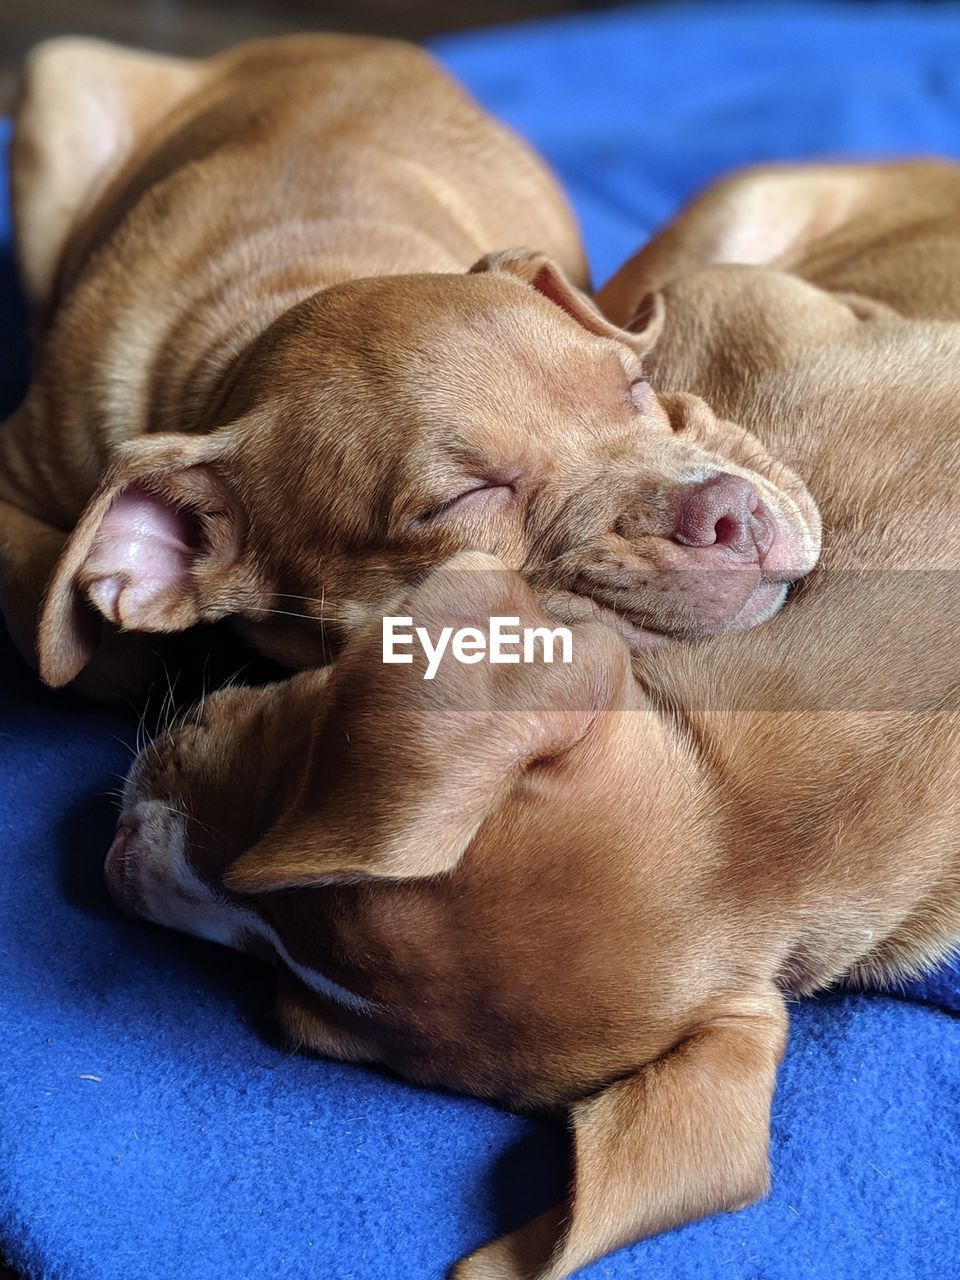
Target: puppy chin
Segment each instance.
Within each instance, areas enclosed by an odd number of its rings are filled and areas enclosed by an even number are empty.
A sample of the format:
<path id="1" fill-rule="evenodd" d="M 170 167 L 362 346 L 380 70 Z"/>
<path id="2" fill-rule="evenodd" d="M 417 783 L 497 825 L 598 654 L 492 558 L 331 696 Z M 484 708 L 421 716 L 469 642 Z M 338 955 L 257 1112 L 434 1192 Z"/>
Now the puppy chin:
<path id="1" fill-rule="evenodd" d="M 771 619 L 782 607 L 785 602 L 789 585 L 783 582 L 762 582 L 745 603 L 739 612 L 728 623 L 725 630 L 729 632 L 737 632 L 755 627 Z"/>

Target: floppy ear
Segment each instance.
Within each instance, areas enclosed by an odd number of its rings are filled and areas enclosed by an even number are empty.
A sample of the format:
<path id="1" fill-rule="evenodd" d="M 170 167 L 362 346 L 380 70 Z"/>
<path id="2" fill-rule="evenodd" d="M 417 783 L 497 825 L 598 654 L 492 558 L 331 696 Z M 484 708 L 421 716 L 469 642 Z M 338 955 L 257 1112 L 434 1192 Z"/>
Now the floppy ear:
<path id="1" fill-rule="evenodd" d="M 587 735 L 599 712 L 627 684 L 630 663 L 624 644 L 606 628 L 594 623 L 573 629 L 573 663 L 462 664 L 448 653 L 432 679 L 424 679 L 425 659 L 418 653 L 410 664 L 383 664 L 381 625 L 352 639 L 338 660 L 329 694 L 330 708 L 319 730 L 300 794 L 289 815 L 232 865 L 224 880 L 227 887 L 241 893 L 267 892 L 311 884 L 431 876 L 455 869 L 480 827 L 532 765 L 568 750 Z M 469 627 L 488 636 L 492 618 L 520 619 L 520 625 L 553 627 L 524 580 L 490 556 L 468 551 L 452 558 L 407 599 L 402 614 L 437 640 L 442 626 Z"/>
<path id="2" fill-rule="evenodd" d="M 572 1107 L 571 1120 L 575 1170 L 570 1200 L 460 1262 L 453 1270 L 453 1280 L 560 1280 L 614 1249 L 715 1212 L 740 1208 L 764 1195 L 769 1185 L 769 1116 L 776 1071 L 786 1040 L 786 1015 L 782 999 L 775 991 L 731 997 L 718 1002 L 706 1022 L 665 1057 Z"/>
<path id="3" fill-rule="evenodd" d="M 213 437 L 156 436 L 123 449 L 65 545 L 46 590 L 40 616 L 37 644 L 39 670 L 44 680 L 57 688 L 75 678 L 91 659 L 98 642 L 103 619 L 127 631 L 167 632 L 184 630 L 200 621 L 211 621 L 256 602 L 257 590 L 241 558 L 245 522 L 239 501 L 217 464 L 221 441 Z"/>
<path id="4" fill-rule="evenodd" d="M 121 48 L 93 39 L 59 38 L 42 42 L 30 52 L 23 71 L 11 158 L 11 180 L 19 264 L 29 299 L 37 307 L 47 302 L 54 286 L 66 241 L 150 128 L 199 85 L 206 72 L 203 64 Z"/>
<path id="5" fill-rule="evenodd" d="M 648 293 L 639 300 L 628 323 L 622 328 L 610 322 L 587 296 L 573 285 L 554 261 L 543 253 L 521 249 L 511 249 L 486 254 L 471 269 L 472 273 L 492 273 L 510 276 L 530 286 L 563 310 L 590 333 L 622 342 L 641 356 L 653 348 L 662 330 L 665 314 L 662 295 L 658 292 Z"/>

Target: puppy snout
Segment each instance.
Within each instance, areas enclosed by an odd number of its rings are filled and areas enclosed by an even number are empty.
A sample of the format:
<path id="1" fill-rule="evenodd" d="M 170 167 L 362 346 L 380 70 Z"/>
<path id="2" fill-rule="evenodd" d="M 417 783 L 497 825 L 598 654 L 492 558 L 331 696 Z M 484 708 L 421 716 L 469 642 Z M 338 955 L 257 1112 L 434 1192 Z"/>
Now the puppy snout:
<path id="1" fill-rule="evenodd" d="M 104 875 L 109 892 L 116 906 L 127 914 L 134 915 L 139 914 L 134 903 L 132 867 L 131 862 L 131 848 L 139 829 L 139 824 L 135 819 L 129 818 L 121 821 L 107 854 L 104 865 Z"/>
<path id="2" fill-rule="evenodd" d="M 161 921 L 158 912 L 169 895 L 178 891 L 183 862 L 184 822 L 164 801 L 138 799 L 121 813 L 116 833 L 106 855 L 102 871 L 108 890 L 116 906 L 127 915 Z"/>
<path id="3" fill-rule="evenodd" d="M 673 535 L 674 542 L 696 548 L 722 547 L 742 561 L 755 562 L 769 551 L 774 539 L 774 531 L 771 519 L 754 487 L 744 478 L 722 472 L 695 486 L 682 498 Z"/>

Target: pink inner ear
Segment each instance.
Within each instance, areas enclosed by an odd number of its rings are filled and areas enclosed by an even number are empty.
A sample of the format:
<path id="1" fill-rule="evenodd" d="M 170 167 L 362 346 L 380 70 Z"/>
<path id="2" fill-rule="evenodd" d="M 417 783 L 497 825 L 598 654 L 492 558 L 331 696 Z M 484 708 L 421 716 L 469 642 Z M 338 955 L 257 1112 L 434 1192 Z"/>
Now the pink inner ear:
<path id="1" fill-rule="evenodd" d="M 537 273 L 532 282 L 534 288 L 545 297 L 563 310 L 589 332 L 602 336 L 609 336 L 612 327 L 594 312 L 590 305 L 571 288 L 566 287 L 556 276 L 550 267 L 544 266 Z"/>
<path id="2" fill-rule="evenodd" d="M 133 486 L 116 499 L 101 523 L 80 574 L 81 583 L 92 604 L 117 625 L 133 629 L 152 629 L 162 625 L 163 608 L 181 600 L 190 590 L 189 568 L 197 553 L 193 535 L 195 531 L 190 517 L 157 495 Z"/>

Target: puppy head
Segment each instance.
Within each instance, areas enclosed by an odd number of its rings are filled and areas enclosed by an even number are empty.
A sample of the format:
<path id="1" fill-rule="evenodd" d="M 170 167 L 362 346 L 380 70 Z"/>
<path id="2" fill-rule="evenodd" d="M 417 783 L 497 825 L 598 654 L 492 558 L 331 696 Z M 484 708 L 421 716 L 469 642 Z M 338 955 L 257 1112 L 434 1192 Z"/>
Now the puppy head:
<path id="1" fill-rule="evenodd" d="M 230 689 L 215 695 L 142 753 L 127 781 L 117 838 L 107 857 L 106 877 L 118 905 L 136 915 L 237 947 L 264 951 L 301 985 L 300 1035 L 307 1035 L 310 1009 L 375 1046 L 373 1056 L 419 1079 L 517 1103 L 547 1105 L 583 1094 L 640 1055 L 661 1052 L 685 997 L 668 935 L 689 905 L 655 885 L 683 883 L 685 856 L 704 835 L 687 753 L 656 714 L 637 699 L 626 647 L 611 630 L 594 623 L 573 626 L 571 662 L 461 663 L 449 650 L 430 679 L 421 653 L 407 664 L 383 664 L 378 631 L 359 631 L 333 665 L 264 689 Z M 517 618 L 521 627 L 546 627 L 550 621 L 522 578 L 480 553 L 462 553 L 441 567 L 403 601 L 403 608 L 435 638 L 445 626 L 489 633 L 493 617 Z M 640 895 L 622 918 L 620 898 L 630 880 Z M 572 968 L 569 988 L 555 978 L 560 955 Z M 633 964 L 631 933 L 643 939 L 645 962 Z M 636 969 L 626 995 L 620 969 Z M 638 1019 L 625 1013 L 625 1001 L 643 1011 Z M 644 785 L 636 788 L 639 749 Z M 345 1009 L 366 1017 L 345 1023 Z"/>
<path id="2" fill-rule="evenodd" d="M 750 947 L 724 949 L 727 913 L 698 846 L 709 838 L 711 820 L 690 751 L 635 693 L 625 648 L 607 627 L 574 627 L 574 662 L 563 666 L 442 665 L 434 681 L 424 681 L 422 664 L 384 667 L 370 638 L 360 633 L 328 671 L 304 673 L 273 689 L 225 692 L 208 699 L 197 717 L 149 748 L 130 774 L 119 834 L 107 860 L 107 879 L 120 906 L 156 921 L 269 957 L 280 969 L 279 1020 L 296 1043 L 340 1060 L 380 1062 L 411 1078 L 523 1106 L 570 1106 L 576 1173 L 569 1202 L 460 1264 L 462 1280 L 556 1280 L 613 1247 L 703 1213 L 751 1200 L 766 1187 L 767 1111 L 784 1025 L 778 996 L 750 978 Z M 483 556 L 459 555 L 412 594 L 404 607 L 429 628 L 460 623 L 481 628 L 499 613 L 541 626 L 547 618 L 520 578 Z"/>
<path id="3" fill-rule="evenodd" d="M 566 901 L 565 874 L 583 883 L 576 912 L 552 928 L 576 930 L 582 946 L 591 927 L 586 903 L 596 895 L 581 867 L 550 870 L 551 883 L 535 887 L 556 847 L 572 852 L 611 826 L 601 798 L 633 771 L 632 750 L 624 737 L 636 722 L 655 748 L 666 742 L 656 717 L 637 710 L 627 649 L 611 630 L 594 623 L 571 627 L 572 651 L 549 662 L 458 661 L 452 645 L 431 675 L 421 649 L 406 663 L 383 663 L 380 628 L 361 629 L 331 666 L 261 690 L 230 689 L 215 695 L 141 754 L 126 784 L 119 834 L 107 861 L 107 879 L 120 905 L 155 921 L 243 946 L 246 935 L 269 939 L 282 963 L 303 976 L 288 957 L 347 986 L 363 1000 L 413 1012 L 430 984 L 444 1004 L 474 1001 L 472 967 L 480 962 L 489 982 L 500 959 L 479 960 L 475 948 L 505 955 L 532 941 L 516 920 L 556 892 Z M 522 578 L 481 553 L 461 553 L 432 574 L 401 603 L 408 615 L 436 640 L 444 627 L 489 633 L 495 617 L 518 619 L 520 628 L 547 627 L 550 621 Z M 552 1086 L 545 1084 L 545 1042 L 540 1035 L 528 1070 L 499 1051 L 473 1082 L 474 1091 L 502 1096 L 564 1092 L 562 1052 Z M 654 806 L 686 788 L 669 749 L 647 766 Z M 651 819 L 657 843 L 687 845 L 690 807 L 676 802 Z M 423 1049 L 421 1073 L 456 1072 L 460 1051 L 441 1055 L 436 1034 Z M 609 848 L 622 851 L 618 812 L 609 833 Z M 409 1045 L 402 1066 L 411 1069 L 415 1054 Z M 514 983 L 502 973 L 505 1001 Z M 539 964 L 536 945 L 526 963 Z M 457 1045 L 461 1028 L 447 1030 Z"/>
<path id="4" fill-rule="evenodd" d="M 543 255 L 514 251 L 488 257 L 466 276 L 401 277 L 349 282 L 309 298 L 282 317 L 240 358 L 214 417 L 225 425 L 203 437 L 142 438 L 125 447 L 70 539 L 50 585 L 39 633 L 40 672 L 52 683 L 65 683 L 83 667 L 96 640 L 90 613 L 132 630 L 173 630 L 232 614 L 257 646 L 292 667 L 317 664 L 355 627 L 387 610 L 390 599 L 460 548 L 494 553 L 548 593 L 554 614 L 572 622 L 595 610 L 639 647 L 670 636 L 707 635 L 757 624 L 778 610 L 789 580 L 811 569 L 820 543 L 817 512 L 801 483 L 740 429 L 719 421 L 702 402 L 680 395 L 658 398 L 643 379 L 642 360 L 664 322 L 657 296 L 644 298 L 629 328 L 615 328 Z"/>
<path id="5" fill-rule="evenodd" d="M 145 832 L 143 806 L 157 800 L 172 804 L 179 818 L 177 840 L 192 845 L 199 829 L 217 865 L 193 868 L 246 894 L 314 885 L 415 879 L 454 870 L 486 819 L 498 811 L 516 783 L 534 764 L 561 758 L 587 735 L 612 697 L 622 697 L 631 679 L 624 648 L 610 632 L 593 624 L 571 629 L 571 645 L 555 661 L 552 647 L 543 646 L 543 661 L 522 664 L 519 655 L 481 664 L 454 644 L 436 665 L 428 664 L 424 647 L 391 664 L 384 662 L 381 627 L 362 628 L 331 667 L 307 672 L 266 690 L 230 689 L 216 694 L 141 754 L 127 782 L 120 843 L 108 863 L 109 876 L 118 896 L 159 922 L 171 923 L 164 900 L 135 887 L 138 865 L 134 844 L 157 852 L 157 841 Z M 495 617 L 548 630 L 550 622 L 524 581 L 492 557 L 469 551 L 451 559 L 400 602 L 420 631 L 439 641 L 444 630 L 489 635 Z M 450 760 L 471 756 L 472 768 L 466 775 L 450 769 Z M 412 772 L 396 765 L 399 760 L 412 760 Z M 575 662 L 572 645 L 584 650 Z"/>

